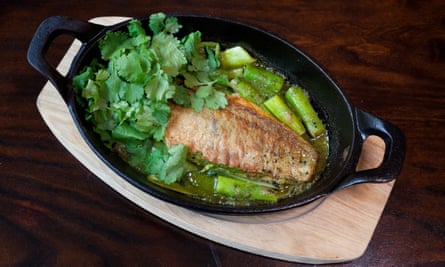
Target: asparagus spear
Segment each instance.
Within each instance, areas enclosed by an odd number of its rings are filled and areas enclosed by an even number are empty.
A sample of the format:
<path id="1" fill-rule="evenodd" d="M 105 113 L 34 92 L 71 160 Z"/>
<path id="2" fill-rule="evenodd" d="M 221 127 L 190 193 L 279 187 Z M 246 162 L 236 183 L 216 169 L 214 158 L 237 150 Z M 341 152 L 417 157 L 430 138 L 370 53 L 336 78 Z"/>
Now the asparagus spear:
<path id="1" fill-rule="evenodd" d="M 253 82 L 258 89 L 267 96 L 270 97 L 278 93 L 281 89 L 284 83 L 284 78 L 281 76 L 265 69 L 251 65 L 245 65 L 243 76 L 247 79 Z"/>
<path id="2" fill-rule="evenodd" d="M 322 122 L 301 87 L 297 86 L 291 86 L 285 94 L 285 97 L 290 106 L 294 109 L 297 115 L 301 118 L 309 133 L 313 138 L 325 132 L 325 128 Z"/>
<path id="3" fill-rule="evenodd" d="M 226 69 L 230 69 L 239 68 L 247 64 L 250 64 L 256 61 L 243 47 L 239 46 L 235 46 L 235 47 L 230 48 L 221 52 L 220 56 L 221 64 L 222 68 Z"/>
<path id="4" fill-rule="evenodd" d="M 279 120 L 288 126 L 299 135 L 304 134 L 306 130 L 300 119 L 296 116 L 279 95 L 276 95 L 271 98 L 265 101 L 264 104 L 267 110 Z"/>
<path id="5" fill-rule="evenodd" d="M 239 69 L 235 69 L 237 72 L 233 72 L 236 76 L 230 81 L 229 85 L 234 91 L 238 93 L 243 97 L 260 106 L 261 106 L 266 99 L 271 97 L 277 94 L 281 89 L 284 83 L 284 78 L 281 76 L 262 68 L 249 65 L 245 65 L 240 76 Z"/>
<path id="6" fill-rule="evenodd" d="M 229 82 L 229 86 L 236 92 L 243 97 L 252 102 L 258 105 L 261 105 L 265 100 L 265 98 L 249 83 L 241 79 L 235 78 Z"/>
<path id="7" fill-rule="evenodd" d="M 218 194 L 220 194 L 232 197 L 249 198 L 254 200 L 258 200 L 271 201 L 276 202 L 278 198 L 274 193 L 270 192 L 270 188 L 253 183 L 248 181 L 221 175 L 217 177 L 216 185 L 215 189 Z"/>

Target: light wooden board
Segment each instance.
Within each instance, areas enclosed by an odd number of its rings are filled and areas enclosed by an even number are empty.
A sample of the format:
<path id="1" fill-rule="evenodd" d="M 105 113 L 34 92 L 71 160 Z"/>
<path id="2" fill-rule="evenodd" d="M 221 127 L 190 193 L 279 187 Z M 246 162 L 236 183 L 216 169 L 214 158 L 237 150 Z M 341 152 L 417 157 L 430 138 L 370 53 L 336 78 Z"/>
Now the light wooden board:
<path id="1" fill-rule="evenodd" d="M 134 187 L 107 167 L 89 148 L 83 140 L 74 123 L 64 102 L 54 87 L 47 82 L 37 100 L 37 107 L 47 125 L 60 142 L 84 165 L 102 181 L 129 200 L 148 212 L 178 227 L 202 237 L 228 246 L 259 255 L 289 261 L 319 264 L 349 261 L 361 256 L 366 249 L 392 189 L 394 182 L 382 184 L 365 184 L 357 185 L 335 193 L 324 200 L 317 203 L 309 213 L 301 208 L 266 216 L 258 216 L 236 220 L 232 218 L 211 216 L 176 206 L 157 199 Z M 385 148 L 383 141 L 376 137 L 371 137 L 365 142 L 358 169 L 374 168 L 380 163 Z M 57 69 L 65 74 L 81 44 L 76 40 L 67 52 Z M 97 23 L 112 24 L 125 19 L 121 17 L 101 17 L 91 20 Z"/>

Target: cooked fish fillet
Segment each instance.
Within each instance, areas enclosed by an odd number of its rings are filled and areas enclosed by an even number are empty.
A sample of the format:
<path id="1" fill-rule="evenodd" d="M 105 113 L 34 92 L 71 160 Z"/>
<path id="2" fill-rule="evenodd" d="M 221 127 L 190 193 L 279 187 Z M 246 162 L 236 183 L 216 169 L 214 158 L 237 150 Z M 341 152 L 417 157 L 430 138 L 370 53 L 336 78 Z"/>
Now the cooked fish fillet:
<path id="1" fill-rule="evenodd" d="M 190 152 L 202 152 L 203 156 L 211 162 L 223 164 L 233 167 L 238 167 L 250 172 L 263 173 L 276 177 L 301 181 L 307 181 L 313 178 L 316 164 L 318 159 L 318 153 L 307 141 L 254 104 L 238 96 L 228 96 L 228 104 L 225 109 L 215 110 L 205 109 L 198 113 L 189 108 L 176 105 L 172 105 L 171 117 L 165 133 L 165 139 L 168 146 L 181 143 L 189 147 Z"/>

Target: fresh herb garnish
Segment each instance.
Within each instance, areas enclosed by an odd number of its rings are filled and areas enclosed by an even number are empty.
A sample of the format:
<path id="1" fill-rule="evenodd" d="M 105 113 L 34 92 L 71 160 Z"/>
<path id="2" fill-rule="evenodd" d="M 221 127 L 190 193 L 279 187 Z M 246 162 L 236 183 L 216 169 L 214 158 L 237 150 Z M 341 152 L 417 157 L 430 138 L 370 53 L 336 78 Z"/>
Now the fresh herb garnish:
<path id="1" fill-rule="evenodd" d="M 81 96 L 87 100 L 85 107 L 88 120 L 92 122 L 95 130 L 110 148 L 125 147 L 125 154 L 129 157 L 128 162 L 135 167 L 147 173 L 154 175 L 160 180 L 168 184 L 175 182 L 186 172 L 187 147 L 180 145 L 168 148 L 163 140 L 170 113 L 169 101 L 192 108 L 199 113 L 204 107 L 215 109 L 226 107 L 227 101 L 224 93 L 219 91 L 216 86 L 217 81 L 225 78 L 214 73 L 218 66 L 219 44 L 201 42 L 201 32 L 193 32 L 180 40 L 174 35 L 180 30 L 181 26 L 175 17 L 169 17 L 162 13 L 150 15 L 148 27 L 153 34 L 149 36 L 140 21 L 134 19 L 129 22 L 126 31 L 109 32 L 98 42 L 101 53 L 101 61 L 95 60 L 78 75 L 73 78 L 75 90 L 81 91 Z M 184 83 L 177 83 L 181 79 Z"/>

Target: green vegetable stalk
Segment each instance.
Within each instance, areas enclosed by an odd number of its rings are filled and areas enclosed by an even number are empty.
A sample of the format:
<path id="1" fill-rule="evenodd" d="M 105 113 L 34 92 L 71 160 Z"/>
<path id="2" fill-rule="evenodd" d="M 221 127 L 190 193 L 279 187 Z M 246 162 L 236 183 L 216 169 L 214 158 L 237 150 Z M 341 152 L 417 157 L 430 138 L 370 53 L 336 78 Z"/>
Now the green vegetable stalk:
<path id="1" fill-rule="evenodd" d="M 218 176 L 216 182 L 215 189 L 216 193 L 232 197 L 247 199 L 259 200 L 275 202 L 278 200 L 277 195 L 270 191 L 270 188 L 246 181 L 226 176 Z"/>
<path id="2" fill-rule="evenodd" d="M 273 96 L 279 92 L 283 86 L 284 82 L 284 78 L 281 76 L 265 69 L 251 65 L 245 65 L 243 76 L 247 79 L 251 81 L 258 88 L 260 92 L 269 97 Z"/>
<path id="3" fill-rule="evenodd" d="M 247 64 L 251 64 L 257 60 L 251 56 L 243 47 L 239 46 L 235 46 L 235 47 L 230 48 L 221 52 L 220 56 L 221 64 L 222 68 L 226 69 L 230 69 L 239 68 Z"/>
<path id="4" fill-rule="evenodd" d="M 250 83 L 245 81 L 241 79 L 235 78 L 229 82 L 229 86 L 236 92 L 243 97 L 252 102 L 260 106 L 261 106 L 264 101 L 265 101 L 265 97 L 258 92 Z"/>
<path id="5" fill-rule="evenodd" d="M 289 104 L 295 111 L 297 115 L 301 118 L 307 129 L 309 133 L 312 137 L 316 137 L 325 132 L 325 128 L 321 120 L 311 104 L 308 98 L 301 87 L 297 86 L 291 86 L 285 94 L 285 97 Z"/>
<path id="6" fill-rule="evenodd" d="M 264 102 L 264 105 L 269 112 L 273 115 L 280 121 L 288 126 L 299 135 L 304 134 L 306 130 L 300 119 L 296 116 L 279 95 L 275 95 L 275 96 L 271 98 Z"/>

